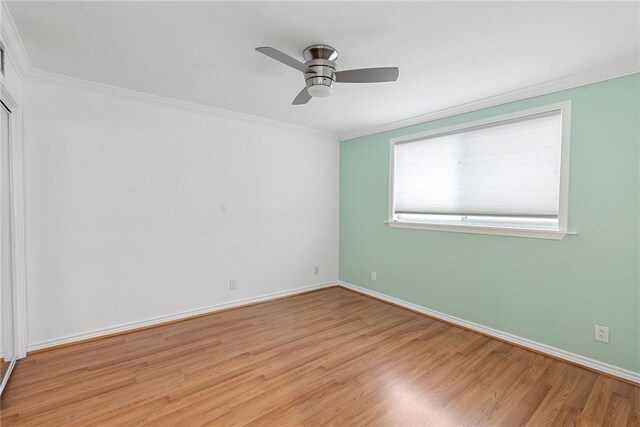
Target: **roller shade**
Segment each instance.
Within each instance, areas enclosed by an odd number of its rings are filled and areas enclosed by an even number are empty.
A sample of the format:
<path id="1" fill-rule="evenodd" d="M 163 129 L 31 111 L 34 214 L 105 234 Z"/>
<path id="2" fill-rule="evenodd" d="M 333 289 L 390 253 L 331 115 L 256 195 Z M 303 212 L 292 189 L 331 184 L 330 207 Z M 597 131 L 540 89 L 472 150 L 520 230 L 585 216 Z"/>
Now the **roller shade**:
<path id="1" fill-rule="evenodd" d="M 537 218 L 557 218 L 559 209 L 561 153 L 561 111 L 552 111 L 546 113 L 439 134 L 421 139 L 397 143 L 394 147 L 394 214 L 438 214 L 484 216 L 507 216 Z"/>

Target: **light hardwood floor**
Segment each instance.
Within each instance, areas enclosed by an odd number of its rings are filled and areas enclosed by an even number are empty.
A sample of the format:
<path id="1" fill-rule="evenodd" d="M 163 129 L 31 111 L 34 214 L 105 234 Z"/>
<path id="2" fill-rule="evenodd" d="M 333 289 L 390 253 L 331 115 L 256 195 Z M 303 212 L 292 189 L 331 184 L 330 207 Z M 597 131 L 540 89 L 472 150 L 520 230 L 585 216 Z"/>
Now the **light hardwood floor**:
<path id="1" fill-rule="evenodd" d="M 5 374 L 5 373 L 8 369 L 9 365 L 10 364 L 3 359 L 5 358 L 0 357 L 0 381 L 1 383 L 3 378 Z"/>
<path id="2" fill-rule="evenodd" d="M 2 426 L 21 425 L 107 426 L 120 425 L 186 426 L 197 425 L 333 425 L 352 426 L 369 424 L 379 426 L 414 425 L 583 425 L 640 426 L 640 389 L 630 384 L 585 370 L 340 288 L 328 289 L 42 353 L 19 362 L 2 400 Z"/>

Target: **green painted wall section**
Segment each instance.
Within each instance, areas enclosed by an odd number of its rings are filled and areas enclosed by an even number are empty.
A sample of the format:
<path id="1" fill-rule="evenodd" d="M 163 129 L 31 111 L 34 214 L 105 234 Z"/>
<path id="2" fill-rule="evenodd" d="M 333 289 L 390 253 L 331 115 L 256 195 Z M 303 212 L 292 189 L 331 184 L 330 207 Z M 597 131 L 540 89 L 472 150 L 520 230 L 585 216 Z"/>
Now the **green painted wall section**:
<path id="1" fill-rule="evenodd" d="M 640 74 L 627 76 L 396 130 L 341 142 L 340 249 L 340 280 L 503 331 L 640 373 Z M 391 228 L 386 225 L 388 204 L 389 142 L 390 138 L 558 102 L 572 101 L 572 129 L 570 162 L 569 229 L 580 233 L 559 241 L 539 239 Z M 610 344 L 603 344 L 594 340 L 594 324 L 610 326 Z M 370 281 L 371 270 L 377 271 L 377 282 Z"/>

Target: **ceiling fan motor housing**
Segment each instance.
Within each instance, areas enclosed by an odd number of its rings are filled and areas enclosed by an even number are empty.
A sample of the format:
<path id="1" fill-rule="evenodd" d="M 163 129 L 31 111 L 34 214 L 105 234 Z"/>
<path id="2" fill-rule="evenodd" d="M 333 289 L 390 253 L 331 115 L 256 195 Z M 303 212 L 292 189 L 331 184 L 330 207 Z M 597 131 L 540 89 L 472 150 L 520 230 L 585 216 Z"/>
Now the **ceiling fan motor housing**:
<path id="1" fill-rule="evenodd" d="M 303 52 L 303 56 L 306 61 L 305 65 L 314 70 L 314 73 L 305 73 L 306 86 L 310 95 L 316 97 L 326 97 L 331 95 L 335 79 L 335 72 L 336 68 L 335 61 L 338 56 L 338 52 L 332 47 L 325 45 L 313 45 L 306 48 Z"/>

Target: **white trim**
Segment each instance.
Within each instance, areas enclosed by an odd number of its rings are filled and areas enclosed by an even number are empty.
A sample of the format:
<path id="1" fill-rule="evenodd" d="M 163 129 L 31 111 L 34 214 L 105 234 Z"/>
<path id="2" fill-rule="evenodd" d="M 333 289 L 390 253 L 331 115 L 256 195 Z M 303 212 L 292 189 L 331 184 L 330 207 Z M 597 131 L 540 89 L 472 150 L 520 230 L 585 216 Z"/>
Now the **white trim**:
<path id="1" fill-rule="evenodd" d="M 5 1 L 0 1 L 3 15 L 7 15 L 6 23 L 1 30 L 6 44 L 5 48 L 14 60 L 19 74 L 24 79 L 74 87 L 92 91 L 136 98 L 190 110 L 249 120 L 281 127 L 335 138 L 341 141 L 397 129 L 495 106 L 599 82 L 640 72 L 640 66 L 636 64 L 611 67 L 605 70 L 580 73 L 473 101 L 386 124 L 347 132 L 340 134 L 305 127 L 208 106 L 136 92 L 37 70 L 32 66 L 21 38 Z"/>
<path id="2" fill-rule="evenodd" d="M 0 387 L 0 395 L 1 395 L 8 382 L 13 369 L 16 363 L 16 359 L 13 359 L 10 363 L 8 368 L 5 374 L 0 380 L 1 380 Z"/>
<path id="3" fill-rule="evenodd" d="M 560 170 L 559 207 L 558 226 L 559 230 L 566 232 L 568 230 L 569 188 L 570 166 L 570 150 L 571 136 L 572 108 L 571 101 L 567 101 L 562 103 L 556 104 L 560 106 L 561 116 L 561 159 Z"/>
<path id="4" fill-rule="evenodd" d="M 25 78 L 26 81 L 73 88 L 135 100 L 191 112 L 214 115 L 226 118 L 253 122 L 263 125 L 271 126 L 299 132 L 333 138 L 338 138 L 335 134 L 329 132 L 256 116 L 201 104 L 178 100 L 122 88 L 107 85 L 75 78 L 33 69 Z"/>
<path id="5" fill-rule="evenodd" d="M 637 63 L 633 65 L 612 67 L 606 70 L 576 74 L 562 78 L 516 90 L 506 92 L 467 103 L 454 106 L 386 124 L 343 133 L 338 135 L 340 141 L 352 139 L 385 132 L 425 123 L 492 107 L 578 87 L 612 79 L 640 72 L 640 67 Z"/>
<path id="6" fill-rule="evenodd" d="M 8 17 L 2 19 L 2 25 L 0 29 L 0 34 L 5 44 L 5 55 L 14 62 L 20 78 L 29 81 L 44 83 L 56 86 L 69 87 L 141 101 L 147 102 L 181 110 L 215 115 L 232 119 L 237 119 L 290 130 L 337 139 L 337 135 L 334 133 L 252 115 L 196 103 L 189 102 L 107 85 L 35 69 L 31 63 L 17 28 L 5 1 L 0 0 L 1 15 Z"/>
<path id="7" fill-rule="evenodd" d="M 10 142 L 11 198 L 12 255 L 13 259 L 12 279 L 13 283 L 14 323 L 14 356 L 19 359 L 26 356 L 27 335 L 26 280 L 25 223 L 24 211 L 23 146 L 23 109 L 16 97 L 5 84 L 5 77 L 0 82 L 0 99 L 11 109 L 10 122 Z M 16 31 L 12 18 L 7 9 L 6 2 L 0 0 L 0 14 L 2 18 L 0 24 L 0 38 L 5 48 L 5 66 L 11 64 L 18 74 L 18 78 L 22 79 L 26 70 L 31 68 L 20 38 Z"/>
<path id="8" fill-rule="evenodd" d="M 336 281 L 322 283 L 263 295 L 199 308 L 133 322 L 126 323 L 110 327 L 97 329 L 81 333 L 37 342 L 29 344 L 28 351 L 33 351 L 89 339 L 96 338 L 103 336 L 132 330 L 187 318 L 203 314 L 208 314 L 235 307 L 277 299 L 337 285 Z"/>
<path id="9" fill-rule="evenodd" d="M 527 348 L 601 372 L 632 382 L 640 384 L 640 373 L 625 369 L 544 344 L 472 322 L 396 298 L 352 284 L 340 280 L 338 284 L 343 287 L 380 300 L 392 303 L 397 305 L 429 316 L 438 319 L 511 343 Z"/>
<path id="10" fill-rule="evenodd" d="M 5 0 L 0 0 L 0 16 L 2 16 L 0 24 L 0 33 L 5 49 L 5 59 L 9 58 L 14 64 L 20 78 L 24 78 L 33 68 L 28 57 L 23 43 L 11 14 Z"/>
<path id="11" fill-rule="evenodd" d="M 6 86 L 5 87 L 4 81 L 0 81 L 0 98 L 5 105 L 6 105 L 10 108 L 13 113 L 14 109 L 19 108 L 18 104 L 11 94 Z"/>
<path id="12" fill-rule="evenodd" d="M 26 267 L 25 220 L 24 203 L 24 177 L 23 154 L 23 121 L 22 108 L 17 107 L 12 110 L 11 115 L 10 163 L 11 183 L 11 195 L 12 259 L 13 263 L 12 270 L 14 309 L 14 350 L 16 358 L 20 359 L 26 356 L 27 338 Z"/>
<path id="13" fill-rule="evenodd" d="M 213 313 L 222 310 L 252 303 L 262 302 L 337 285 L 380 300 L 389 302 L 408 309 L 493 337 L 527 348 L 601 372 L 636 383 L 640 384 L 640 374 L 586 357 L 488 327 L 437 311 L 342 281 L 328 282 L 281 292 L 277 292 L 262 296 L 235 301 L 153 318 L 141 321 L 128 323 L 108 328 L 104 328 L 83 333 L 39 342 L 29 345 L 29 351 L 32 351 L 74 342 L 153 325 L 203 314 Z"/>
<path id="14" fill-rule="evenodd" d="M 506 236 L 536 238 L 559 240 L 563 239 L 567 235 L 577 235 L 578 233 L 574 231 L 561 231 L 537 229 L 512 228 L 508 227 L 488 227 L 472 225 L 437 224 L 429 223 L 417 223 L 393 221 L 385 221 L 386 224 L 393 228 L 414 229 L 419 229 L 435 231 L 439 231 L 458 232 L 476 234 L 484 234 Z"/>
<path id="15" fill-rule="evenodd" d="M 539 238 L 559 240 L 563 238 L 568 234 L 578 234 L 567 232 L 568 217 L 569 163 L 570 155 L 571 101 L 565 101 L 557 103 L 550 104 L 529 109 L 467 122 L 417 133 L 391 138 L 389 144 L 389 185 L 388 218 L 386 222 L 390 227 L 398 228 L 461 232 L 480 234 L 490 234 L 506 236 Z M 555 111 L 561 112 L 561 161 L 560 168 L 558 230 L 549 230 L 526 228 L 496 226 L 477 224 L 465 224 L 422 223 L 403 221 L 398 221 L 395 215 L 394 182 L 395 148 L 398 144 L 414 142 L 448 133 L 466 130 L 482 126 L 499 124 Z"/>

